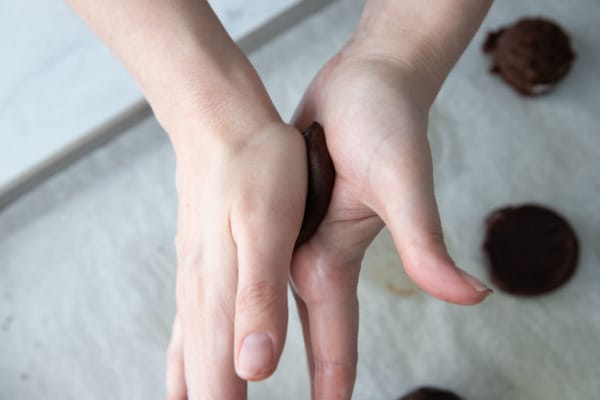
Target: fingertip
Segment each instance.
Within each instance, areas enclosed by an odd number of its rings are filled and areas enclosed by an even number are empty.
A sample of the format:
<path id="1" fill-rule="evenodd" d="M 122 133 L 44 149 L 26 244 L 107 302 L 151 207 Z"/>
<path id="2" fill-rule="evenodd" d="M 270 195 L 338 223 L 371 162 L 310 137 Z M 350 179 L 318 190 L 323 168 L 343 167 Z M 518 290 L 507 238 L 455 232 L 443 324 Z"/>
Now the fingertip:
<path id="1" fill-rule="evenodd" d="M 481 301 L 488 297 L 489 295 L 493 294 L 493 290 L 476 278 L 460 268 L 456 267 L 458 272 L 467 283 L 476 291 L 481 294 Z"/>
<path id="2" fill-rule="evenodd" d="M 240 346 L 240 350 L 238 354 L 236 365 L 236 372 L 240 378 L 251 381 L 255 381 L 265 379 L 271 375 L 275 371 L 276 360 L 273 341 L 266 333 L 256 332 L 247 335 L 243 340 Z"/>
<path id="3" fill-rule="evenodd" d="M 451 267 L 463 282 L 457 283 L 455 293 L 452 298 L 447 301 L 452 303 L 462 305 L 473 305 L 478 304 L 485 300 L 488 296 L 492 294 L 493 290 L 472 275 L 463 270 L 452 263 Z"/>
<path id="4" fill-rule="evenodd" d="M 432 218 L 427 224 L 418 219 L 410 223 L 411 219 L 387 219 L 391 222 L 390 229 L 394 242 L 402 261 L 405 271 L 414 282 L 423 290 L 436 298 L 453 304 L 466 305 L 479 304 L 493 292 L 483 283 L 458 267 L 450 256 L 446 247 L 441 227 L 436 218 Z M 413 230 L 407 231 L 406 226 L 412 226 Z"/>
<path id="5" fill-rule="evenodd" d="M 383 219 L 389 227 L 406 272 L 413 281 L 423 290 L 436 298 L 453 304 L 466 305 L 479 304 L 493 292 L 489 287 L 457 266 L 449 255 L 445 244 L 441 227 L 438 220 L 430 215 L 427 223 L 427 217 L 413 218 L 399 218 L 399 213 L 391 214 L 397 218 L 390 218 L 388 212 L 388 217 Z M 412 227 L 411 231 L 406 227 Z"/>
<path id="6" fill-rule="evenodd" d="M 452 259 L 446 254 L 421 254 L 411 257 L 404 265 L 407 273 L 418 286 L 425 291 L 438 299 L 451 303 L 461 305 L 472 305 L 480 303 L 488 297 L 493 292 L 489 287 L 473 276 L 456 266 Z"/>

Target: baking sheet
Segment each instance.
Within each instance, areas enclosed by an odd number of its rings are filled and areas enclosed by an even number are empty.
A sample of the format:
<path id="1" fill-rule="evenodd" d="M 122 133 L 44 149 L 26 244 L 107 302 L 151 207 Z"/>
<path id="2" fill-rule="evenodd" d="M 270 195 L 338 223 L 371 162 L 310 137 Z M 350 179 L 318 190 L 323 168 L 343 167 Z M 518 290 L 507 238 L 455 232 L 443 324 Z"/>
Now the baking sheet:
<path id="1" fill-rule="evenodd" d="M 384 231 L 368 251 L 359 289 L 361 312 L 359 351 L 361 356 L 354 399 L 392 400 L 414 387 L 425 384 L 450 388 L 468 399 L 504 400 L 595 399 L 600 391 L 600 290 L 600 214 L 598 207 L 600 181 L 600 43 L 597 39 L 600 4 L 594 0 L 521 2 L 497 1 L 483 27 L 448 80 L 432 112 L 429 135 L 435 162 L 436 190 L 448 245 L 457 263 L 487 281 L 480 249 L 485 215 L 495 207 L 530 202 L 545 204 L 562 213 L 573 224 L 582 245 L 578 272 L 565 287 L 549 295 L 531 299 L 516 298 L 497 292 L 477 307 L 447 305 L 415 289 L 403 274 L 389 237 Z M 172 151 L 156 122 L 150 118 L 97 152 L 69 168 L 0 213 L 0 399 L 163 399 L 164 354 L 174 309 L 174 257 L 173 245 L 175 210 Z M 572 35 L 578 58 L 571 73 L 550 96 L 524 100 L 487 72 L 488 62 L 479 51 L 486 32 L 524 15 L 541 14 L 558 19 Z M 312 74 L 346 38 L 360 12 L 361 1 L 341 1 L 251 56 L 282 114 L 288 117 Z M 309 399 L 300 327 L 292 307 L 286 349 L 275 377 L 250 387 L 250 399 Z M 388 290 L 390 279 L 398 291 Z"/>

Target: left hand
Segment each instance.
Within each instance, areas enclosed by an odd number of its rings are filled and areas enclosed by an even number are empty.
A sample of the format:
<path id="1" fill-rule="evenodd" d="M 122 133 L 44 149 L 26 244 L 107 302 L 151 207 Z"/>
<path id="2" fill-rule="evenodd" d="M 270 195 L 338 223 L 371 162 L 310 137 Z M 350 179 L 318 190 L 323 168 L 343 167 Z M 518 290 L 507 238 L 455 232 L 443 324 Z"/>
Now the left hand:
<path id="1" fill-rule="evenodd" d="M 287 323 L 287 295 L 289 268 L 296 238 L 300 229 L 307 189 L 306 150 L 301 134 L 275 117 L 270 121 L 252 126 L 252 120 L 259 112 L 248 113 L 257 103 L 247 103 L 238 98 L 241 106 L 220 116 L 217 111 L 201 114 L 218 120 L 212 130 L 199 128 L 198 135 L 174 143 L 177 156 L 178 227 L 176 243 L 178 265 L 176 290 L 177 314 L 173 329 L 173 338 L 168 352 L 167 385 L 168 398 L 174 400 L 246 400 L 246 381 L 266 379 L 275 370 L 285 342 Z M 188 126 L 194 126 L 195 119 L 190 119 Z"/>
<path id="2" fill-rule="evenodd" d="M 439 299 L 458 304 L 477 304 L 491 292 L 487 287 L 457 267 L 447 253 L 433 190 L 432 163 L 427 138 L 427 119 L 430 103 L 435 94 L 426 97 L 428 86 L 422 83 L 409 65 L 396 59 L 370 56 L 351 43 L 321 70 L 307 91 L 294 119 L 294 125 L 303 130 L 313 120 L 322 123 L 337 175 L 330 205 L 326 216 L 313 238 L 295 252 L 292 261 L 291 280 L 302 324 L 309 366 L 313 399 L 350 399 L 354 384 L 357 360 L 358 313 L 357 287 L 361 262 L 366 248 L 385 224 L 389 228 L 408 275 L 423 289 Z"/>

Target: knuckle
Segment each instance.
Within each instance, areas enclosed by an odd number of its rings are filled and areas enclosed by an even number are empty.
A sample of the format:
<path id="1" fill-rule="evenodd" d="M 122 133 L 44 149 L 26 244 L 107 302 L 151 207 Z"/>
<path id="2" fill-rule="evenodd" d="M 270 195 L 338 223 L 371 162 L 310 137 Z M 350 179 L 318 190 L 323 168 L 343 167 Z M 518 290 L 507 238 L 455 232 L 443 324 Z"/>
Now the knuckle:
<path id="1" fill-rule="evenodd" d="M 322 283 L 315 282 L 311 275 L 306 273 L 299 268 L 294 268 L 296 269 L 292 269 L 291 278 L 292 288 L 296 295 L 300 297 L 304 302 L 309 303 L 313 303 L 317 301 L 322 295 L 319 289 Z"/>
<path id="2" fill-rule="evenodd" d="M 317 305 L 333 301 L 338 301 L 338 298 L 353 299 L 356 294 L 360 271 L 360 265 L 350 265 L 329 260 L 327 262 L 303 263 L 294 265 L 291 271 L 291 279 L 294 292 L 307 304 Z"/>
<path id="3" fill-rule="evenodd" d="M 442 229 L 438 227 L 431 229 L 428 232 L 429 240 L 432 246 L 437 247 L 445 247 L 445 243 L 444 236 Z"/>
<path id="4" fill-rule="evenodd" d="M 329 383 L 335 387 L 340 387 L 338 388 L 346 387 L 354 383 L 356 375 L 356 369 L 357 357 L 354 356 L 346 360 L 333 360 L 321 357 L 315 357 L 314 364 L 315 372 L 315 376 L 324 381 Z"/>
<path id="5" fill-rule="evenodd" d="M 311 255 L 307 256 L 307 251 L 305 250 L 296 255 L 290 271 L 290 278 L 294 292 L 298 296 L 306 303 L 311 303 L 318 302 L 326 293 L 327 284 L 324 280 L 320 279 L 319 272 L 317 266 L 319 260 Z"/>
<path id="6" fill-rule="evenodd" d="M 232 215 L 236 216 L 235 221 L 237 221 L 237 229 L 245 234 L 258 230 L 260 231 L 261 227 L 264 227 L 264 210 L 266 206 L 265 203 L 266 199 L 258 196 L 250 191 L 247 191 L 237 199 L 232 208 Z"/>
<path id="7" fill-rule="evenodd" d="M 211 305 L 205 310 L 205 314 L 209 321 L 227 321 L 228 324 L 233 324 L 235 315 L 235 310 L 233 306 L 233 301 L 232 301 L 222 297 L 207 303 Z"/>
<path id="8" fill-rule="evenodd" d="M 420 247 L 429 246 L 437 246 L 444 245 L 444 235 L 442 229 L 438 224 L 430 223 L 422 228 L 422 232 L 414 237 L 415 244 L 422 246 Z"/>
<path id="9" fill-rule="evenodd" d="M 432 227 L 424 231 L 422 237 L 414 239 L 411 244 L 412 249 L 409 253 L 408 261 L 411 262 L 418 263 L 420 253 L 421 254 L 430 254 L 442 257 L 447 261 L 451 262 L 446 245 L 443 230 L 439 227 Z"/>
<path id="10" fill-rule="evenodd" d="M 417 231 L 414 235 L 406 240 L 407 250 L 411 250 L 411 253 L 415 252 L 430 251 L 437 252 L 445 248 L 445 243 L 444 234 L 440 226 L 431 226 L 423 227 Z"/>
<path id="11" fill-rule="evenodd" d="M 242 312 L 260 309 L 269 309 L 277 306 L 281 298 L 280 289 L 270 282 L 262 280 L 242 286 L 239 291 L 237 297 L 236 310 Z"/>

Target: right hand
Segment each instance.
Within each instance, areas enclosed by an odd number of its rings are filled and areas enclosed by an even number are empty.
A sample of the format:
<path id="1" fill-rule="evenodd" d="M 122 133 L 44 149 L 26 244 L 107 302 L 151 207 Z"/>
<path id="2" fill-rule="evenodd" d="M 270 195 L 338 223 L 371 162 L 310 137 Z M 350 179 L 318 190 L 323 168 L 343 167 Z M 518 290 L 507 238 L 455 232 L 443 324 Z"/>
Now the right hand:
<path id="1" fill-rule="evenodd" d="M 284 345 L 287 323 L 287 285 L 292 254 L 303 216 L 307 185 L 306 149 L 302 135 L 292 127 L 277 121 L 253 127 L 251 122 L 239 124 L 239 109 L 235 124 L 226 126 L 226 135 L 201 130 L 196 138 L 176 145 L 177 163 L 178 225 L 176 244 L 178 265 L 177 278 L 177 313 L 168 354 L 167 379 L 168 398 L 172 400 L 199 399 L 238 400 L 246 399 L 246 380 L 264 379 L 275 370 Z M 230 139 L 214 141 L 215 137 Z"/>

